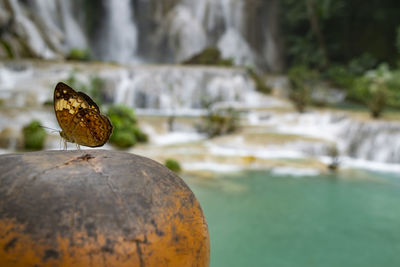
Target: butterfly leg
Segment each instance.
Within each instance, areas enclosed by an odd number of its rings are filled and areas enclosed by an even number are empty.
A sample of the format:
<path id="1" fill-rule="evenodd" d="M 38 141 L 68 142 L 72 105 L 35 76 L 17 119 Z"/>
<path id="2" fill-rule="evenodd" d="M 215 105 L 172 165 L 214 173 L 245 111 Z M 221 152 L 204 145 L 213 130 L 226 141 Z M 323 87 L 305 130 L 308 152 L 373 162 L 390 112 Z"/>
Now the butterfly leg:
<path id="1" fill-rule="evenodd" d="M 64 150 L 67 150 L 67 141 L 66 140 L 62 140 L 64 141 Z"/>
<path id="2" fill-rule="evenodd" d="M 76 143 L 76 146 L 77 150 L 80 150 L 80 145 Z"/>

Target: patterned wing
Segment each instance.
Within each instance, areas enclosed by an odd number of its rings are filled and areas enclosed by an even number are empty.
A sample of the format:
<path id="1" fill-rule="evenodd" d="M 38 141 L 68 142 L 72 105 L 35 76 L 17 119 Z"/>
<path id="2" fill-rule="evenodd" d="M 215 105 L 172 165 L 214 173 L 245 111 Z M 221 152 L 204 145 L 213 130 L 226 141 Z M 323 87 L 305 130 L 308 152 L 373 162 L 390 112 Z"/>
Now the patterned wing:
<path id="1" fill-rule="evenodd" d="M 81 92 L 77 92 L 67 85 L 61 82 L 57 84 L 54 93 L 54 109 L 56 114 L 57 120 L 63 132 L 64 137 L 70 142 L 73 142 L 72 133 L 73 126 L 70 123 L 75 115 L 80 111 L 86 109 L 93 110 L 98 113 L 101 113 L 98 107 L 90 97 L 85 94 Z"/>
<path id="2" fill-rule="evenodd" d="M 95 110 L 91 109 L 83 109 L 78 112 L 73 118 L 70 124 L 73 127 L 72 132 L 73 141 L 78 144 L 91 147 L 96 147 L 104 145 L 108 140 L 112 132 L 113 127 L 109 120 L 106 116 L 102 115 Z"/>

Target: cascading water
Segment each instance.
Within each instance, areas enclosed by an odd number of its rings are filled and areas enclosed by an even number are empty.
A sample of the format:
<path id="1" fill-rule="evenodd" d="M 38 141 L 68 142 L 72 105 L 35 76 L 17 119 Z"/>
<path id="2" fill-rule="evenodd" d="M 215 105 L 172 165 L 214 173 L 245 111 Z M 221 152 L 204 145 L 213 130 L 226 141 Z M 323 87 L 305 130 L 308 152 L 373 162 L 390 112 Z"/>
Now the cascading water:
<path id="1" fill-rule="evenodd" d="M 11 4 L 11 10 L 5 9 L 0 15 L 6 19 L 0 27 L 4 27 L 11 38 L 16 38 L 18 43 L 23 39 L 35 56 L 43 58 L 52 58 L 65 55 L 73 48 L 85 49 L 89 48 L 94 56 L 100 59 L 122 63 L 137 62 L 139 57 L 141 62 L 181 62 L 208 47 L 212 46 L 220 48 L 223 58 L 232 58 L 237 65 L 255 65 L 275 70 L 281 61 L 277 33 L 269 28 L 278 24 L 272 16 L 268 15 L 269 2 L 257 2 L 257 8 L 252 7 L 256 1 L 234 0 L 177 0 L 165 2 L 156 0 L 141 1 L 135 0 L 108 0 L 97 4 L 90 1 L 34 0 L 30 1 L 8 0 Z M 5 6 L 5 0 L 0 0 L 0 6 Z M 268 17 L 268 23 L 264 23 L 264 17 Z M 9 23 L 19 25 L 9 27 Z"/>
<path id="2" fill-rule="evenodd" d="M 376 122 L 365 123 L 363 122 L 357 123 L 349 123 L 348 128 L 347 126 L 341 134 L 342 140 L 345 140 L 346 153 L 352 157 L 362 159 L 373 161 L 400 164 L 400 125 L 396 123 L 381 122 Z"/>
<path id="3" fill-rule="evenodd" d="M 37 27 L 30 19 L 26 17 L 21 8 L 18 0 L 10 0 L 9 2 L 12 10 L 13 16 L 20 31 L 23 31 L 24 36 L 28 44 L 32 51 L 36 56 L 46 58 L 46 59 L 55 57 L 55 53 L 51 50 L 43 39 Z"/>
<path id="4" fill-rule="evenodd" d="M 224 102 L 250 104 L 255 105 L 257 104 L 251 96 L 256 93 L 254 88 L 254 84 L 244 71 L 218 68 L 203 68 L 161 67 L 143 68 L 135 68 L 120 72 L 114 86 L 115 90 L 111 95 L 114 95 L 114 103 L 119 104 L 124 104 L 135 108 L 142 112 L 171 113 L 190 114 L 203 112 L 205 102 L 211 103 Z"/>
<path id="5" fill-rule="evenodd" d="M 60 0 L 61 9 L 64 29 L 66 37 L 66 44 L 67 48 L 71 49 L 74 48 L 84 49 L 88 47 L 87 41 L 85 36 L 82 31 L 80 26 L 79 25 L 73 17 L 71 13 L 70 1 L 64 1 Z"/>
<path id="6" fill-rule="evenodd" d="M 31 62 L 27 64 L 0 64 L 0 98 L 5 99 L 3 108 L 7 110 L 0 119 L 0 133 L 4 130 L 4 134 L 11 131 L 17 131 L 32 119 L 39 118 L 46 126 L 57 128 L 54 114 L 42 109 L 42 104 L 48 101 L 58 81 L 67 79 L 73 69 L 79 69 L 75 76 L 79 81 L 86 82 L 91 75 L 97 75 L 105 80 L 104 103 L 124 104 L 135 108 L 138 114 L 145 115 L 149 114 L 175 116 L 200 115 L 204 114 L 204 103 L 227 104 L 248 112 L 243 114 L 242 120 L 252 132 L 250 140 L 235 140 L 226 145 L 213 144 L 206 147 L 212 155 L 240 155 L 244 157 L 255 157 L 263 159 L 276 158 L 318 158 L 323 161 L 329 157 L 329 147 L 336 145 L 341 158 L 348 158 L 363 167 L 370 167 L 382 163 L 400 166 L 400 124 L 396 122 L 380 121 L 360 121 L 348 115 L 331 112 L 310 112 L 302 114 L 287 112 L 277 112 L 269 108 L 278 106 L 287 110 L 287 106 L 269 101 L 268 97 L 257 92 L 252 81 L 244 69 L 234 68 L 188 67 L 180 66 L 151 66 L 121 67 L 103 64 L 100 70 L 97 65 L 72 63 L 64 64 L 52 63 L 47 64 Z M 256 147 L 251 144 L 254 135 L 266 136 L 265 143 L 258 143 Z M 282 138 L 275 142 L 268 141 L 268 136 Z M 28 106 L 30 113 L 25 112 Z M 22 108 L 22 112 L 15 111 Z M 190 131 L 194 131 L 193 126 Z"/>
<path id="7" fill-rule="evenodd" d="M 207 38 L 203 28 L 200 22 L 193 18 L 193 14 L 187 7 L 181 6 L 177 6 L 172 10 L 167 18 L 171 22 L 166 24 L 168 28 L 164 30 L 168 33 L 168 43 L 172 50 L 175 51 L 175 61 L 180 62 L 205 48 L 207 43 Z"/>
<path id="8" fill-rule="evenodd" d="M 137 31 L 133 11 L 133 6 L 130 0 L 107 0 L 108 21 L 105 35 L 107 39 L 103 39 L 103 52 L 102 59 L 107 60 L 116 61 L 122 63 L 134 62 L 136 58 L 137 38 Z"/>
<path id="9" fill-rule="evenodd" d="M 54 34 L 50 35 L 53 45 L 60 45 L 62 49 L 67 52 L 71 49 L 75 48 L 84 49 L 88 47 L 87 41 L 85 36 L 80 26 L 75 19 L 72 14 L 71 2 L 59 0 L 57 1 L 51 0 L 34 0 L 33 3 L 34 7 L 37 11 L 46 28 L 51 30 Z"/>
<path id="10" fill-rule="evenodd" d="M 174 39 L 179 39 L 179 46 L 177 50 L 181 52 L 177 57 L 178 61 L 182 60 L 208 46 L 217 46 L 224 58 L 232 58 L 237 65 L 251 65 L 255 62 L 253 52 L 243 35 L 244 23 L 243 17 L 245 0 L 223 0 L 219 1 L 205 0 L 195 1 L 189 0 L 185 0 L 172 11 L 176 14 L 171 17 L 172 21 L 171 32 Z M 181 31 L 176 30 L 176 25 L 181 25 Z"/>

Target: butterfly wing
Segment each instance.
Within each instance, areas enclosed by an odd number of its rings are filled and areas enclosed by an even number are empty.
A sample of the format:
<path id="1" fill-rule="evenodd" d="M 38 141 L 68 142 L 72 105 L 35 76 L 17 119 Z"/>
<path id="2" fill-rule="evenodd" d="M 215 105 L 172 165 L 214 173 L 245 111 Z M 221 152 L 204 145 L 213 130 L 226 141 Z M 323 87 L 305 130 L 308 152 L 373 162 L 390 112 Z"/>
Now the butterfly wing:
<path id="1" fill-rule="evenodd" d="M 72 135 L 75 143 L 82 145 L 92 147 L 96 147 L 101 146 L 105 144 L 109 138 L 112 132 L 113 127 L 111 123 L 107 117 L 92 109 L 82 109 L 74 116 L 71 122 L 72 131 Z"/>
<path id="2" fill-rule="evenodd" d="M 67 85 L 61 82 L 56 85 L 54 92 L 54 108 L 57 120 L 63 132 L 63 136 L 70 142 L 74 142 L 72 131 L 75 126 L 70 124 L 74 116 L 80 111 L 86 109 L 93 110 L 100 114 L 99 108 L 91 98 L 85 94 L 81 92 L 77 92 Z"/>

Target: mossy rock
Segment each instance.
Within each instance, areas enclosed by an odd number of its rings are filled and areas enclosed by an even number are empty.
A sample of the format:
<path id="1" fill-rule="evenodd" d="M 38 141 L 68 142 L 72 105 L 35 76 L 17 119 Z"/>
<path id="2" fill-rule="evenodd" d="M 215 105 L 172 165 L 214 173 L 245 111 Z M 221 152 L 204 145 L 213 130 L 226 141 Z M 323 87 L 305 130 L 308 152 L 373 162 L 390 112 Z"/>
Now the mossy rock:
<path id="1" fill-rule="evenodd" d="M 183 64 L 190 65 L 206 65 L 227 66 L 233 66 L 234 64 L 232 59 L 225 59 L 221 57 L 221 53 L 218 48 L 212 47 L 208 47 L 202 51 L 183 62 Z"/>
<path id="2" fill-rule="evenodd" d="M 67 56 L 67 60 L 85 61 L 89 61 L 91 58 L 90 50 L 86 49 L 82 49 L 74 48 L 70 50 Z"/>
<path id="3" fill-rule="evenodd" d="M 3 51 L 4 49 L 4 54 L 8 56 L 5 56 L 10 59 L 13 59 L 14 58 L 14 54 L 12 48 L 8 42 L 4 40 L 0 40 L 0 44 L 2 48 Z"/>
<path id="4" fill-rule="evenodd" d="M 200 205 L 187 185 L 174 173 L 155 161 L 129 153 L 100 150 L 80 151 L 46 151 L 4 155 L 0 155 L 0 266 L 209 266 L 209 239 L 207 227 Z"/>

